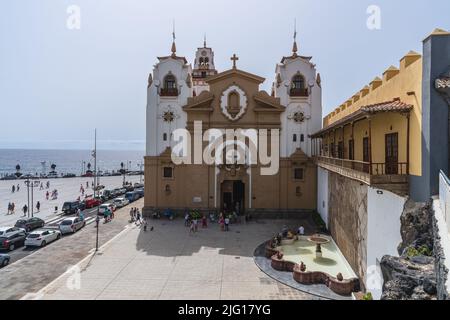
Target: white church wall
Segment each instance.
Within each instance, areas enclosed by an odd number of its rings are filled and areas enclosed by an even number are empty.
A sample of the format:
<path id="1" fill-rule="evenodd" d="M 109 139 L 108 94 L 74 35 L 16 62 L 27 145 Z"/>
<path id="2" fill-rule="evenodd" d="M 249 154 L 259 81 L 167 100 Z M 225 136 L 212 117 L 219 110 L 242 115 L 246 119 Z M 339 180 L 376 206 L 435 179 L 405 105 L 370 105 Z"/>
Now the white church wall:
<path id="1" fill-rule="evenodd" d="M 369 187 L 368 192 L 367 209 L 368 213 L 367 240 L 367 263 L 366 282 L 367 290 L 373 294 L 374 299 L 380 299 L 382 292 L 383 279 L 379 264 L 383 256 L 387 255 L 398 256 L 397 248 L 402 240 L 400 232 L 401 225 L 400 218 L 404 208 L 407 199 L 385 190 L 382 190 Z"/>
<path id="2" fill-rule="evenodd" d="M 326 224 L 328 229 L 328 198 L 329 192 L 328 175 L 328 171 L 319 167 L 318 168 L 318 173 L 317 182 L 318 186 L 317 201 L 317 210 L 320 215 L 322 219 Z"/>
<path id="3" fill-rule="evenodd" d="M 168 147 L 173 146 L 173 142 L 171 142 L 171 134 L 177 128 L 186 128 L 187 116 L 181 108 L 187 104 L 187 99 L 192 96 L 192 88 L 189 87 L 186 81 L 191 73 L 191 68 L 180 60 L 173 59 L 169 58 L 158 63 L 154 69 L 152 86 L 148 89 L 147 124 L 147 156 L 158 156 Z M 162 97 L 158 95 L 158 90 L 164 86 L 164 78 L 170 73 L 176 78 L 179 95 L 176 97 Z M 163 122 L 163 114 L 168 111 L 172 111 L 175 116 L 174 122 Z M 164 134 L 168 136 L 164 141 Z"/>

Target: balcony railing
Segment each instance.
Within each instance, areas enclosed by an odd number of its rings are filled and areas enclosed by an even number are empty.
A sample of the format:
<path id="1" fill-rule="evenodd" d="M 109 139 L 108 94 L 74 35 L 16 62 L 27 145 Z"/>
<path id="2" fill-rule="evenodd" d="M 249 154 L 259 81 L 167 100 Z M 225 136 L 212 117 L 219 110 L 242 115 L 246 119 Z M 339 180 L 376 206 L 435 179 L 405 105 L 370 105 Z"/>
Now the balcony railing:
<path id="1" fill-rule="evenodd" d="M 174 97 L 179 95 L 178 89 L 176 88 L 161 88 L 160 92 L 160 96 L 170 97 Z"/>
<path id="2" fill-rule="evenodd" d="M 327 157 L 323 156 L 318 156 L 318 160 L 324 163 L 333 165 L 338 167 L 355 170 L 364 173 L 369 174 L 373 176 L 384 175 L 408 175 L 408 163 L 393 163 L 389 164 L 383 163 L 372 163 L 354 160 L 343 159 Z"/>
<path id="3" fill-rule="evenodd" d="M 308 89 L 306 88 L 291 88 L 290 91 L 290 96 L 293 97 L 308 97 L 309 95 Z"/>

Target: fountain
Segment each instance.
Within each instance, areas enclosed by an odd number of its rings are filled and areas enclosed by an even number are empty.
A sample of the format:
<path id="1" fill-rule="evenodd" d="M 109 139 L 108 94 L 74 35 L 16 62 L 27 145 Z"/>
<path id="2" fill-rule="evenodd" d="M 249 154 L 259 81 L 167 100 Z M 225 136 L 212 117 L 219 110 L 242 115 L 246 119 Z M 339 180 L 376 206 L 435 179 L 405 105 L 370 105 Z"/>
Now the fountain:
<path id="1" fill-rule="evenodd" d="M 316 235 L 309 237 L 308 240 L 309 241 L 315 244 L 316 244 L 316 258 L 321 258 L 322 256 L 322 248 L 321 246 L 330 242 L 331 241 L 327 238 L 323 236 L 319 235 Z"/>

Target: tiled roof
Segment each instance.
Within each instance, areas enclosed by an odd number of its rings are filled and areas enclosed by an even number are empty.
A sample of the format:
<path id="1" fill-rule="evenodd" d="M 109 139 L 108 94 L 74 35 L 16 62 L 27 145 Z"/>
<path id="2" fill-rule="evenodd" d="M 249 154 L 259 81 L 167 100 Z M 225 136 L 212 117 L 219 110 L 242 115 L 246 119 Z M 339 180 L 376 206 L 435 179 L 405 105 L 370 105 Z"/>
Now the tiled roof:
<path id="1" fill-rule="evenodd" d="M 403 103 L 400 99 L 394 99 L 394 100 L 386 102 L 364 106 L 355 112 L 348 115 L 340 119 L 319 131 L 311 136 L 316 137 L 334 128 L 355 120 L 361 119 L 370 114 L 373 114 L 385 112 L 389 112 L 408 113 L 414 106 Z"/>
<path id="2" fill-rule="evenodd" d="M 413 107 L 414 106 L 403 103 L 400 99 L 396 99 L 392 101 L 376 104 L 365 106 L 360 109 L 363 112 L 368 113 L 389 112 L 406 112 L 410 111 Z"/>

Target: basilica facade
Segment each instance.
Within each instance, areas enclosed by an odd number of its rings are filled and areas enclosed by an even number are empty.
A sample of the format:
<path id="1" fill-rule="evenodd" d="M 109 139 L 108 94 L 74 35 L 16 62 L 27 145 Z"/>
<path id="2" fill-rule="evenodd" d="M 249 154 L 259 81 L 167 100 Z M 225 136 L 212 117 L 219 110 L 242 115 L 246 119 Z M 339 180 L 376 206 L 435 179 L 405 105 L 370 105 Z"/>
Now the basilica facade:
<path id="1" fill-rule="evenodd" d="M 208 211 L 235 211 L 240 214 L 249 213 L 277 213 L 315 210 L 317 201 L 317 168 L 312 158 L 314 146 L 311 142 L 311 134 L 321 129 L 322 106 L 321 99 L 321 79 L 310 57 L 299 55 L 296 40 L 290 55 L 282 58 L 276 67 L 271 93 L 259 89 L 266 79 L 238 68 L 239 58 L 233 55 L 230 69 L 220 72 L 216 70 L 213 50 L 205 44 L 196 50 L 194 65 L 189 64 L 186 58 L 178 55 L 174 40 L 170 55 L 159 57 L 153 71 L 149 76 L 146 127 L 145 188 L 145 214 L 169 208 L 175 211 L 182 211 L 187 208 Z M 229 131 L 247 133 L 242 141 L 233 136 L 225 138 Z M 204 160 L 206 154 L 216 161 L 210 162 Z M 187 133 L 180 138 L 180 130 Z M 208 149 L 211 145 L 215 147 L 213 151 Z M 262 144 L 268 140 L 268 147 Z"/>

